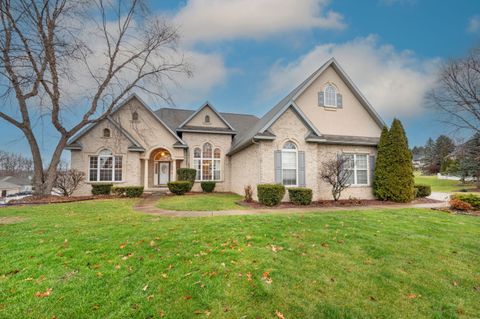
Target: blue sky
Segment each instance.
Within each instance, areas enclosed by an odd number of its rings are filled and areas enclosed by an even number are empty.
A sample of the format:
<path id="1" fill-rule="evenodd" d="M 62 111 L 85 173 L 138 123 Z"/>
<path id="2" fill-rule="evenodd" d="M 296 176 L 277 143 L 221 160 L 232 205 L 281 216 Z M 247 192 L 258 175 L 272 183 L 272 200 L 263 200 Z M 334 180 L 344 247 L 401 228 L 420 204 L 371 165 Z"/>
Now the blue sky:
<path id="1" fill-rule="evenodd" d="M 451 132 L 448 128 L 438 122 L 435 113 L 427 107 L 424 96 L 433 85 L 438 65 L 450 57 L 461 56 L 480 42 L 480 1 L 390 0 L 349 1 L 295 0 L 205 0 L 172 1 L 151 1 L 153 13 L 165 16 L 179 27 L 183 38 L 180 45 L 192 66 L 195 75 L 190 79 L 179 79 L 180 86 L 171 88 L 176 107 L 197 108 L 208 99 L 219 111 L 252 113 L 260 117 L 280 99 L 331 56 L 335 56 L 387 123 L 395 116 L 403 120 L 411 146 L 424 144 L 428 137 Z M 28 154 L 28 147 L 20 132 L 4 122 L 0 122 L 0 149 Z M 51 151 L 54 134 L 39 122 L 38 128 L 42 150 L 47 154 Z M 164 106 L 145 98 L 153 109 Z"/>

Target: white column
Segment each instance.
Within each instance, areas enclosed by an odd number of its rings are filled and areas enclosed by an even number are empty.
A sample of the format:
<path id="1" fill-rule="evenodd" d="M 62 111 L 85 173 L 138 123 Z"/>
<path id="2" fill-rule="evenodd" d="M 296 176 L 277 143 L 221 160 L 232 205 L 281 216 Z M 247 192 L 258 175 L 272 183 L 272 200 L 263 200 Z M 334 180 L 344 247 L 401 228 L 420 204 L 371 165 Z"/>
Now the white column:
<path id="1" fill-rule="evenodd" d="M 148 179 L 149 174 L 148 173 L 149 161 L 148 159 L 144 159 L 144 188 L 147 189 L 148 187 L 148 183 L 149 177 Z"/>
<path id="2" fill-rule="evenodd" d="M 176 159 L 172 160 L 172 173 L 171 180 L 174 181 L 176 180 L 176 160 L 174 160 Z"/>

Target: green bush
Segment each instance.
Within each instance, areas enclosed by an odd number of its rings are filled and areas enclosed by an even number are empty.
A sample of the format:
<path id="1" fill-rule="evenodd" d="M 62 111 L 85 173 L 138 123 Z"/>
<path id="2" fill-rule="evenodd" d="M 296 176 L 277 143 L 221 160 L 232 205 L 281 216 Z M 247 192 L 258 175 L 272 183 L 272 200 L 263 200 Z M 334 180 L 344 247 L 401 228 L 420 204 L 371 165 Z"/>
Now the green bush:
<path id="1" fill-rule="evenodd" d="M 133 198 L 134 197 L 141 197 L 145 188 L 142 186 L 116 186 L 112 188 L 112 193 L 113 193 L 118 196 L 124 196 Z"/>
<path id="2" fill-rule="evenodd" d="M 213 192 L 214 189 L 216 185 L 216 183 L 212 181 L 203 181 L 205 182 L 201 182 L 201 187 L 203 191 L 208 193 Z"/>
<path id="3" fill-rule="evenodd" d="M 430 185 L 416 184 L 414 185 L 415 191 L 415 197 L 418 198 L 423 198 L 431 195 L 431 187 Z"/>
<path id="4" fill-rule="evenodd" d="M 452 196 L 452 199 L 456 199 L 469 204 L 474 208 L 476 209 L 480 209 L 480 197 L 479 195 L 471 194 L 456 194 Z"/>
<path id="5" fill-rule="evenodd" d="M 181 168 L 177 169 L 177 181 L 188 181 L 191 183 L 190 187 L 188 191 L 190 191 L 194 184 L 196 177 L 196 169 L 186 168 Z"/>
<path id="6" fill-rule="evenodd" d="M 110 195 L 113 185 L 111 184 L 92 184 L 92 189 L 91 191 L 92 195 Z"/>
<path id="7" fill-rule="evenodd" d="M 167 185 L 170 191 L 171 192 L 177 195 L 182 195 L 189 191 L 191 191 L 190 190 L 192 186 L 190 181 L 172 181 L 174 182 L 169 182 Z"/>
<path id="8" fill-rule="evenodd" d="M 267 206 L 273 206 L 278 205 L 281 201 L 285 194 L 285 187 L 280 184 L 257 184 L 257 190 L 259 202 Z"/>
<path id="9" fill-rule="evenodd" d="M 297 188 L 288 188 L 289 197 L 291 202 L 297 205 L 307 205 L 311 204 L 312 200 L 312 190 L 308 188 L 305 188 L 299 187 Z"/>

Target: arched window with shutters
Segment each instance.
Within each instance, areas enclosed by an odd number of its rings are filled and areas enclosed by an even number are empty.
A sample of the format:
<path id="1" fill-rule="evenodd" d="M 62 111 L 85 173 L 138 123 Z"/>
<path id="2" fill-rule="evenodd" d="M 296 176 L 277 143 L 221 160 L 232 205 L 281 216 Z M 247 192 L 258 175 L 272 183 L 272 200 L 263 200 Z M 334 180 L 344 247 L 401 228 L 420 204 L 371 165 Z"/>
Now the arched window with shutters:
<path id="1" fill-rule="evenodd" d="M 293 187 L 297 186 L 302 187 L 306 186 L 305 171 L 305 152 L 298 150 L 298 146 L 292 141 L 288 141 L 283 144 L 281 149 L 274 152 L 275 183 L 283 184 L 288 187 Z"/>
<path id="2" fill-rule="evenodd" d="M 196 181 L 221 181 L 221 150 L 218 148 L 213 148 L 212 144 L 208 142 L 205 142 L 200 149 L 200 147 L 196 147 L 194 150 L 193 168 L 197 169 L 196 170 Z"/>

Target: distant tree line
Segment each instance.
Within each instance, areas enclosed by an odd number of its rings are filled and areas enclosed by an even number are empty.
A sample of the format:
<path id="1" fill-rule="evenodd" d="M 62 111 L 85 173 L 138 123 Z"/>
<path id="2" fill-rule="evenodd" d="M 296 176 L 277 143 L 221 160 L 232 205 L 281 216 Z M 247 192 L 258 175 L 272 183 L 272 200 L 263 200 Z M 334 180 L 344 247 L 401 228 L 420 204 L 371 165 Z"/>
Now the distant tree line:
<path id="1" fill-rule="evenodd" d="M 33 160 L 20 154 L 13 153 L 0 150 L 0 177 L 7 176 L 23 177 L 26 178 L 33 175 Z"/>
<path id="2" fill-rule="evenodd" d="M 412 150 L 413 157 L 422 163 L 421 168 L 425 174 L 436 174 L 438 173 L 454 175 L 461 177 L 464 179 L 468 177 L 475 177 L 480 180 L 480 133 L 476 133 L 469 139 L 466 142 L 455 145 L 454 141 L 449 137 L 445 135 L 440 135 L 435 141 L 430 137 L 424 146 L 415 146 Z"/>

